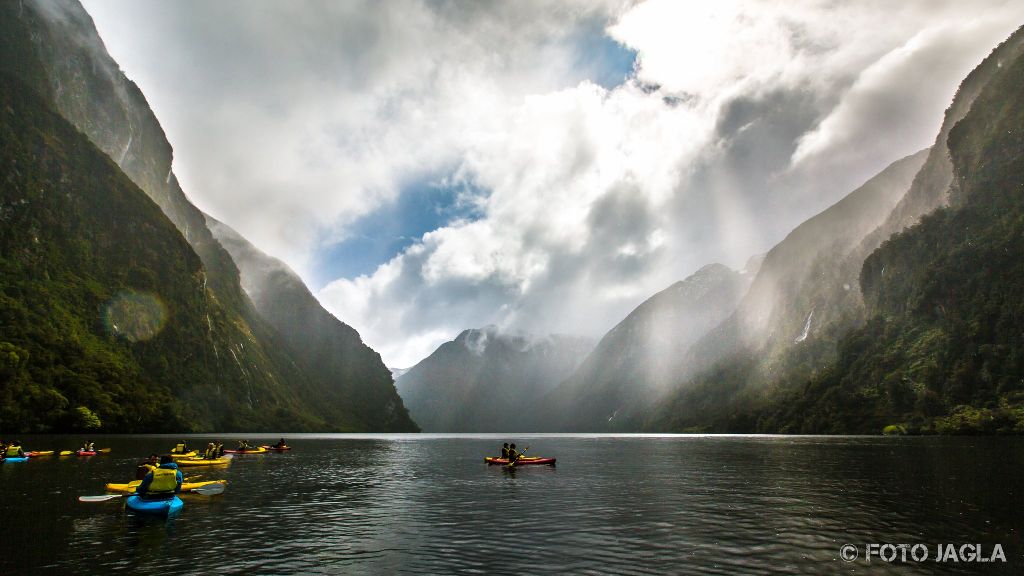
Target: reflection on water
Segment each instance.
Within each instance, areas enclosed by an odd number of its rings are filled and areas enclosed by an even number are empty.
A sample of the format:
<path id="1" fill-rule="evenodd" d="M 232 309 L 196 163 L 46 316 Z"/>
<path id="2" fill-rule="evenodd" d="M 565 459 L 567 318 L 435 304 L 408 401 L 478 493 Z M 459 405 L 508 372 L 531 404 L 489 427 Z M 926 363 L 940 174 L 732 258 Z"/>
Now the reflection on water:
<path id="1" fill-rule="evenodd" d="M 334 573 L 630 573 L 650 574 L 825 573 L 1022 573 L 1023 569 L 1024 442 L 1019 439 L 562 436 L 531 437 L 394 435 L 338 436 L 292 435 L 290 453 L 238 456 L 227 469 L 189 469 L 186 475 L 230 481 L 223 496 L 186 495 L 183 513 L 171 520 L 139 516 L 125 509 L 123 499 L 102 503 L 78 503 L 77 495 L 102 493 L 105 482 L 130 480 L 137 460 L 153 451 L 167 451 L 177 437 L 105 438 L 97 444 L 114 448 L 112 454 L 88 459 L 58 457 L 0 466 L 0 489 L 4 495 L 0 536 L 6 548 L 22 554 L 0 557 L 0 574 L 38 572 L 106 572 L 112 569 L 189 574 L 248 572 L 261 574 Z M 846 542 L 862 548 L 869 543 L 972 543 L 1003 545 L 1008 563 L 995 565 L 842 562 L 838 549 Z M 558 457 L 558 467 L 539 466 L 510 469 L 482 463 L 506 440 L 527 441 L 531 455 Z M 59 449 L 75 445 L 80 438 L 40 437 L 27 440 L 29 448 Z"/>

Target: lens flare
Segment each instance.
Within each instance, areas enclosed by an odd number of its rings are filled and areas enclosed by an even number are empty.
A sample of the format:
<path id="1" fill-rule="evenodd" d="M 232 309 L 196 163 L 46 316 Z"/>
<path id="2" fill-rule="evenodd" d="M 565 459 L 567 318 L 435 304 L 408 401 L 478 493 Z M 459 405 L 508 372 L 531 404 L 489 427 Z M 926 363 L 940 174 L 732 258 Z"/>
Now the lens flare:
<path id="1" fill-rule="evenodd" d="M 124 338 L 132 342 L 144 341 L 155 337 L 165 326 L 168 314 L 166 307 L 158 296 L 149 293 L 130 291 L 120 291 L 105 305 L 103 315 L 104 323 L 109 333 L 115 336 Z"/>

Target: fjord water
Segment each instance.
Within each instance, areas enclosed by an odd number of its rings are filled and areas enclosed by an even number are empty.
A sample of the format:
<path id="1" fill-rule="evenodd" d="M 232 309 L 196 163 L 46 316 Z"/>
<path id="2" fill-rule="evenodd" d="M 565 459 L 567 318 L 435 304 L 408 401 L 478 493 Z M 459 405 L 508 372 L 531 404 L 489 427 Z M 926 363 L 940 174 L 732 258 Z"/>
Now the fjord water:
<path id="1" fill-rule="evenodd" d="M 189 574 L 237 573 L 264 574 L 636 573 L 640 574 L 843 573 L 1022 573 L 1024 560 L 1024 440 L 1016 438 L 763 437 L 756 436 L 422 435 L 288 435 L 291 453 L 238 456 L 227 469 L 186 469 L 186 474 L 229 480 L 226 493 L 212 498 L 189 494 L 182 514 L 170 519 L 140 517 L 124 508 L 123 498 L 104 503 L 77 503 L 78 495 L 104 494 L 104 483 L 130 481 L 137 461 L 150 452 L 166 452 L 179 437 L 163 436 L 93 438 L 99 447 L 111 446 L 113 453 L 89 458 L 48 457 L 0 465 L 1 574 L 130 572 Z M 1006 564 L 934 563 L 935 544 L 981 543 L 986 551 L 1001 543 Z M 505 439 L 530 447 L 528 454 L 558 457 L 557 467 L 504 468 L 484 465 L 483 457 L 497 452 Z M 863 551 L 867 543 L 927 543 L 931 557 L 924 563 L 864 562 Z M 82 437 L 39 436 L 22 439 L 29 449 L 71 449 Z M 850 564 L 839 559 L 841 545 L 857 545 L 862 557 Z M 194 436 L 190 441 L 205 444 L 208 436 Z M 278 437 L 250 437 L 265 444 Z"/>

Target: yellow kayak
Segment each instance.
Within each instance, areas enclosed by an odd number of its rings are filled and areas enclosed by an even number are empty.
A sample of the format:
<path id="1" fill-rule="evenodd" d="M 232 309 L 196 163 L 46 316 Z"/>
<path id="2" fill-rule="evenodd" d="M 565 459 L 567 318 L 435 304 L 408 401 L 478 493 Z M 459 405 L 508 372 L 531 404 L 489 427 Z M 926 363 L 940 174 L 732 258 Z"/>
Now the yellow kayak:
<path id="1" fill-rule="evenodd" d="M 126 484 L 110 483 L 106 484 L 106 490 L 109 492 L 129 494 L 134 494 L 139 484 L 141 484 L 141 480 L 135 480 Z M 204 486 L 219 483 L 226 483 L 226 480 L 212 480 L 199 482 L 183 483 L 181 489 L 183 492 Z"/>
<path id="2" fill-rule="evenodd" d="M 223 457 L 216 459 L 181 459 L 175 462 L 180 467 L 207 466 L 226 465 L 230 463 L 232 459 Z"/>
<path id="3" fill-rule="evenodd" d="M 171 459 L 190 458 L 194 458 L 198 455 L 196 451 L 191 451 L 186 453 L 170 453 Z"/>

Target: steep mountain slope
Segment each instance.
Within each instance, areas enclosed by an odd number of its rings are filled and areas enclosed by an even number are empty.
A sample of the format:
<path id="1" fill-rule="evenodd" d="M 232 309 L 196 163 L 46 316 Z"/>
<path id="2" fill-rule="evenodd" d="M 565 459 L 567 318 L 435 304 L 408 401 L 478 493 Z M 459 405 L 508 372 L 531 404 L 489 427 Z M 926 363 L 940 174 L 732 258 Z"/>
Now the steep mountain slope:
<path id="1" fill-rule="evenodd" d="M 115 432 L 247 429 L 311 429 L 327 427 L 311 406 L 302 403 L 272 377 L 252 373 L 255 362 L 267 363 L 258 350 L 242 356 L 252 338 L 214 298 L 210 298 L 201 261 L 160 209 L 105 156 L 29 87 L 6 74 L 0 75 L 0 221 L 0 430 L 35 431 L 94 429 Z"/>
<path id="2" fill-rule="evenodd" d="M 534 416 L 533 425 L 540 430 L 579 431 L 599 431 L 629 429 L 638 425 L 633 419 L 660 393 L 687 372 L 686 353 L 690 346 L 733 311 L 756 271 L 756 259 L 747 273 L 736 272 L 720 264 L 711 264 L 646 300 L 604 336 L 582 365 L 559 387 L 541 400 L 530 412 Z"/>
<path id="3" fill-rule="evenodd" d="M 717 354 L 706 354 L 705 363 L 710 367 L 682 386 L 649 417 L 647 428 L 661 430 L 710 430 L 729 431 L 825 429 L 821 423 L 793 428 L 797 413 L 790 413 L 791 419 L 765 416 L 766 406 L 782 398 L 792 406 L 798 405 L 793 390 L 809 380 L 816 381 L 826 377 L 821 370 L 836 360 L 837 342 L 843 342 L 838 350 L 841 355 L 849 340 L 843 338 L 850 330 L 861 327 L 871 313 L 858 293 L 857 298 L 835 308 L 831 322 L 825 317 L 815 332 L 820 307 L 809 307 L 803 329 L 790 345 L 785 344 L 797 331 L 799 316 L 790 315 L 788 321 L 771 320 L 763 323 L 771 331 L 780 331 L 781 338 L 770 335 L 759 348 L 757 339 L 740 347 L 726 339 L 729 345 L 709 349 Z M 812 289 L 837 294 L 836 283 L 842 280 L 827 270 L 843 271 L 842 279 L 863 268 L 866 275 L 873 257 L 863 261 L 893 231 L 914 223 L 924 213 L 959 197 L 959 182 L 953 179 L 952 136 L 958 123 L 979 107 L 974 100 L 1018 58 L 1024 48 L 1024 32 L 1018 30 L 977 67 L 963 83 L 947 113 L 935 145 L 905 195 L 877 229 L 866 236 L 855 249 L 832 264 L 825 260 L 825 272 L 813 265 L 811 278 L 822 277 L 831 282 L 809 284 Z M 856 288 L 869 289 L 862 276 L 859 283 L 845 282 Z M 806 288 L 790 301 L 799 301 Z M 864 425 L 873 426 L 878 421 L 870 419 Z M 868 324 L 878 328 L 877 319 Z M 734 325 L 732 333 L 740 333 Z"/>
<path id="4" fill-rule="evenodd" d="M 801 224 L 769 251 L 750 288 L 733 314 L 692 348 L 688 355 L 688 364 L 695 369 L 707 368 L 720 359 L 740 354 L 753 353 L 761 355 L 765 372 L 771 374 L 783 353 L 796 346 L 803 348 L 820 345 L 825 351 L 834 346 L 836 331 L 835 324 L 849 328 L 861 319 L 863 306 L 856 285 L 862 256 L 858 259 L 856 253 L 866 236 L 884 220 L 907 190 L 926 157 L 926 150 L 894 163 L 832 206 Z"/>
<path id="5" fill-rule="evenodd" d="M 397 387 L 413 417 L 426 432 L 502 432 L 527 430 L 527 407 L 575 369 L 593 346 L 593 342 L 582 338 L 555 335 L 539 338 L 524 334 L 507 334 L 491 326 L 477 330 L 465 330 L 453 341 L 443 344 L 433 353 L 397 379 Z"/>
<path id="6" fill-rule="evenodd" d="M 953 206 L 931 213 L 918 225 L 886 242 L 866 260 L 860 280 L 872 321 L 842 340 L 838 362 L 763 417 L 763 427 L 790 431 L 879 433 L 885 425 L 900 424 L 903 429 L 952 433 L 1024 433 L 1024 261 L 1020 260 L 1024 251 L 1024 57 L 1004 60 L 978 95 L 968 114 L 948 132 L 953 179 Z"/>
<path id="7" fill-rule="evenodd" d="M 227 225 L 207 216 L 208 225 L 216 238 L 228 251 L 239 267 L 242 285 L 261 315 L 278 333 L 302 367 L 331 385 L 324 391 L 330 395 L 322 399 L 347 407 L 367 425 L 378 431 L 401 432 L 418 431 L 395 389 L 391 374 L 377 353 L 363 343 L 357 331 L 340 321 L 324 309 L 297 275 L 284 263 L 261 252 Z"/>
<path id="8" fill-rule="evenodd" d="M 319 362 L 305 356 L 298 364 L 285 341 L 295 336 L 280 334 L 261 315 L 241 288 L 238 269 L 229 254 L 212 235 L 201 212 L 187 200 L 171 170 L 172 149 L 140 90 L 127 79 L 107 53 L 88 14 L 75 0 L 42 0 L 38 2 L 7 2 L 0 4 L 0 70 L 14 74 L 43 94 L 54 108 L 105 153 L 163 210 L 201 259 L 206 296 L 215 300 L 244 337 L 232 343 L 235 365 L 226 367 L 225 378 L 245 378 L 260 386 L 276 388 L 279 393 L 297 396 L 295 401 L 316 409 L 309 417 L 324 421 L 323 430 L 372 430 L 411 429 L 394 395 L 392 382 L 377 375 L 384 365 L 366 356 L 367 363 L 337 371 L 339 360 L 321 355 Z M 293 286 L 290 301 L 302 301 L 307 292 L 301 284 Z M 339 387 L 366 391 L 357 400 L 338 391 Z M 345 357 L 360 356 L 358 344 Z"/>

